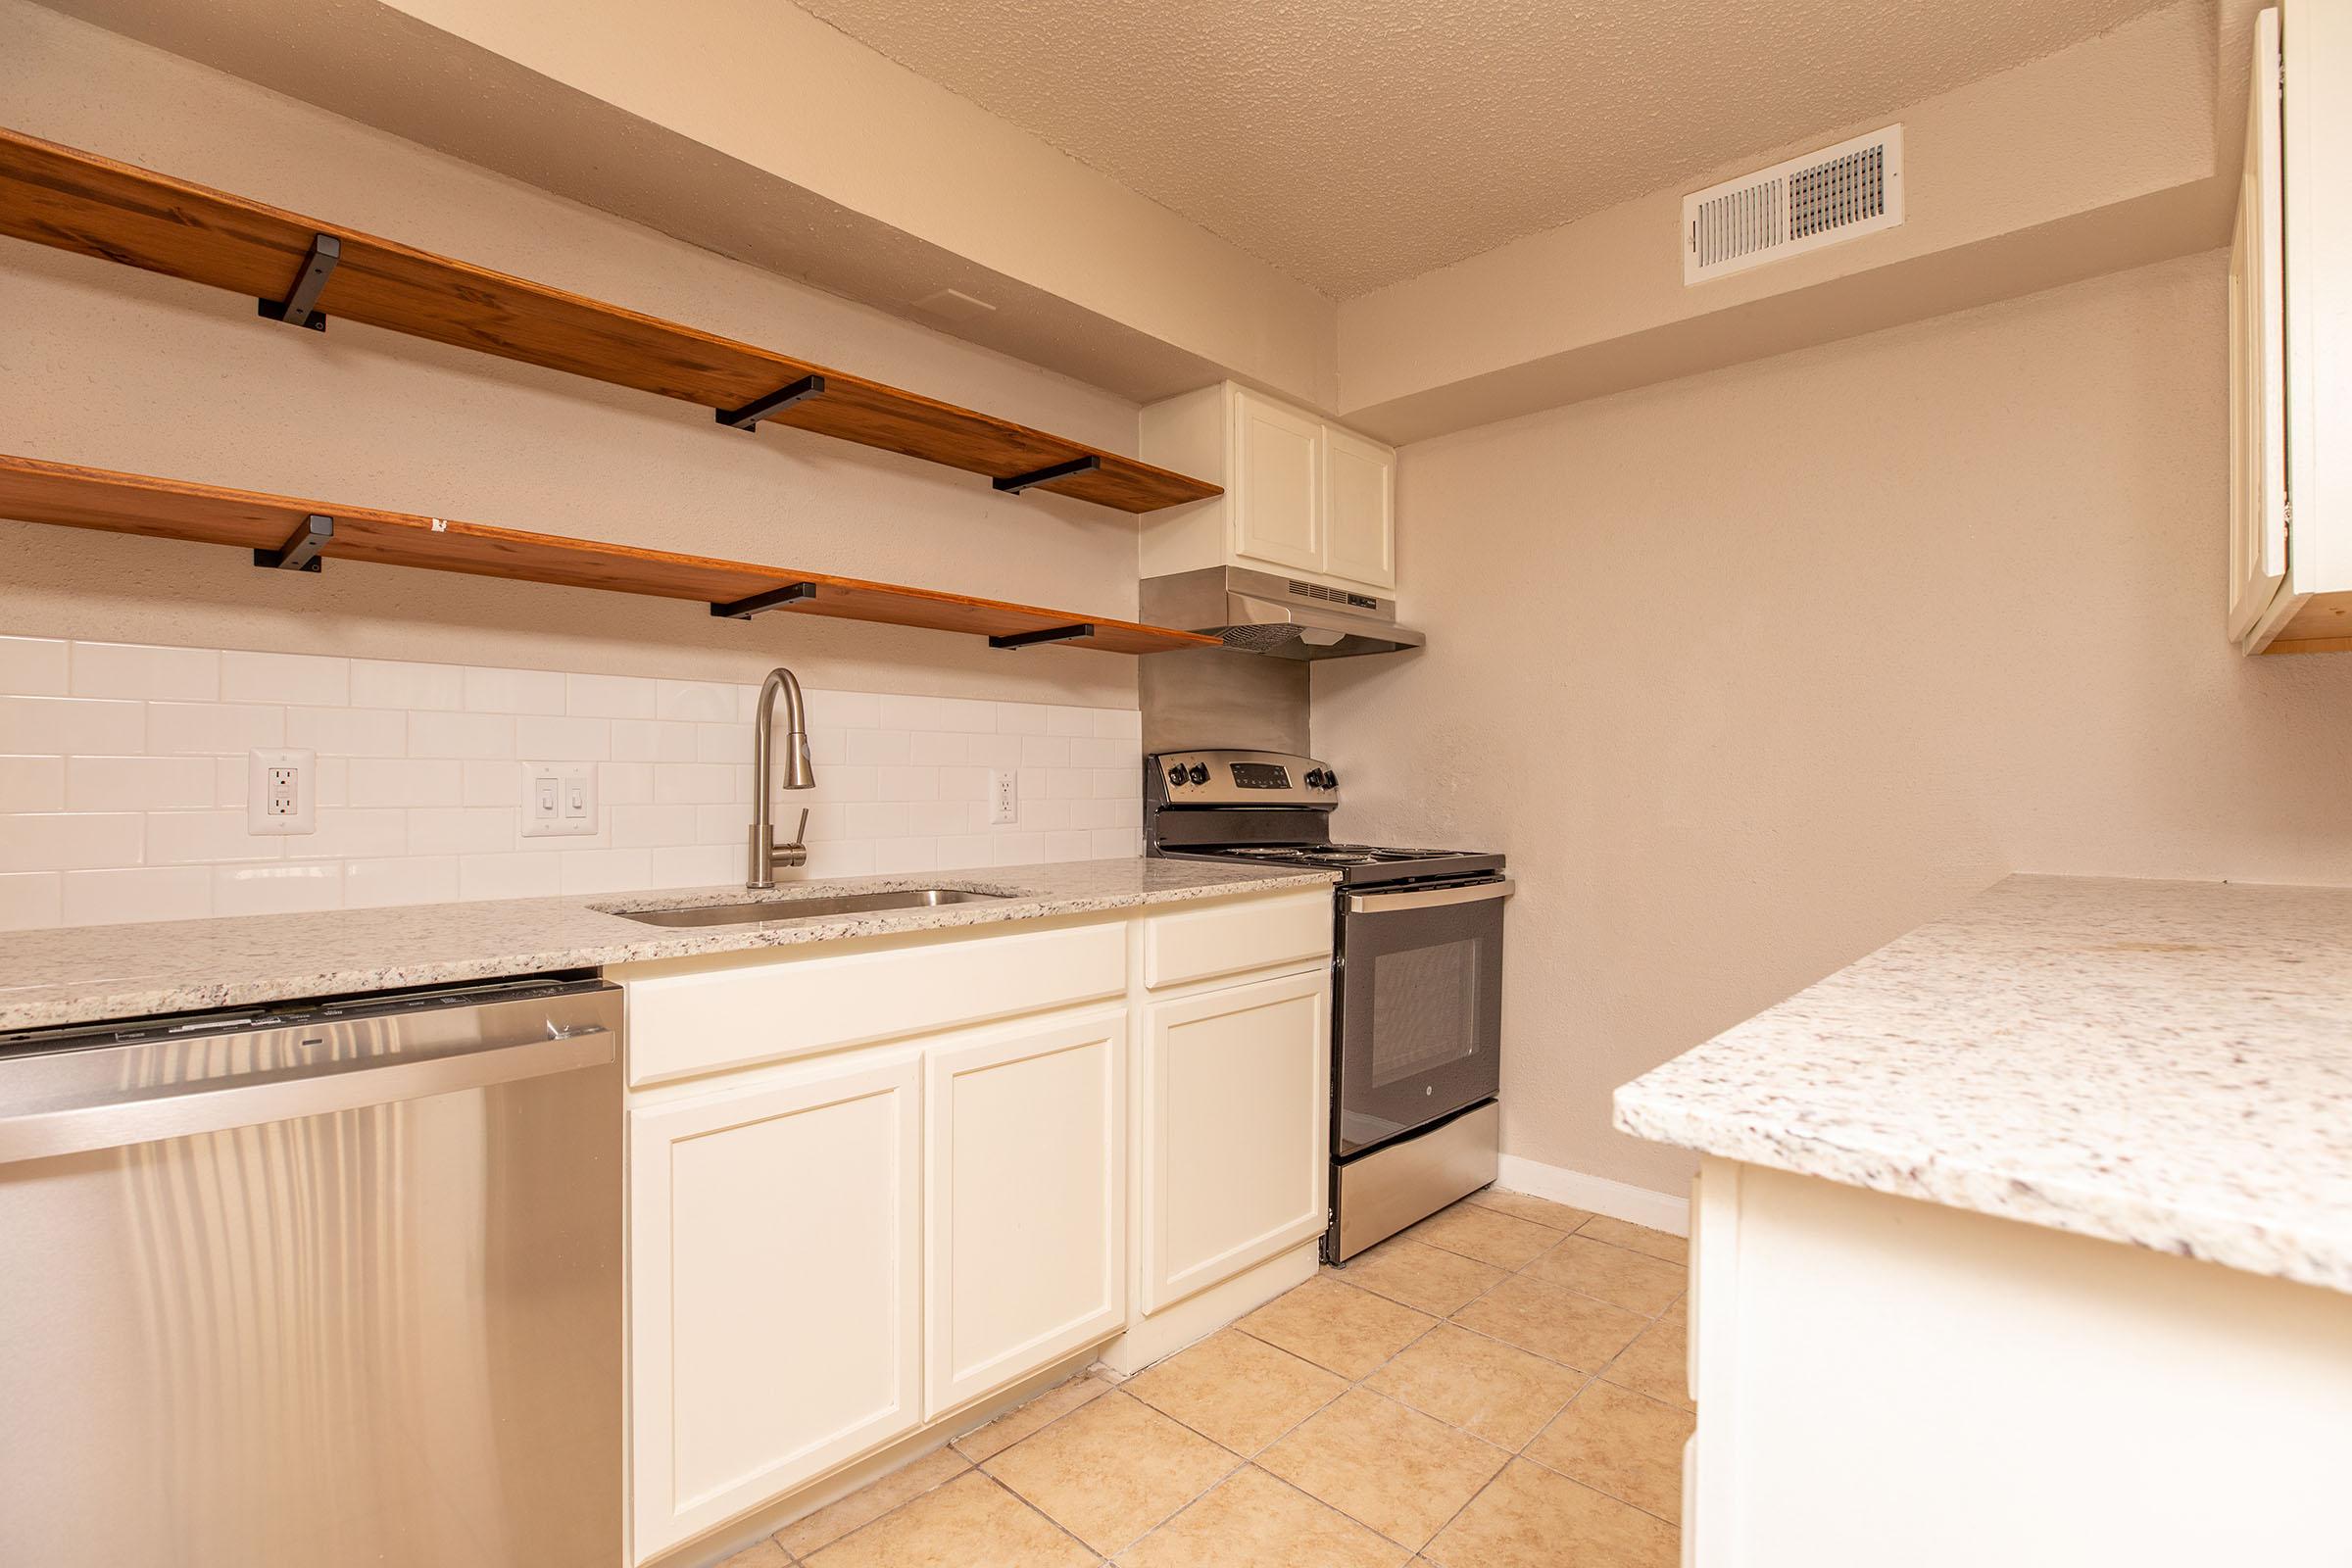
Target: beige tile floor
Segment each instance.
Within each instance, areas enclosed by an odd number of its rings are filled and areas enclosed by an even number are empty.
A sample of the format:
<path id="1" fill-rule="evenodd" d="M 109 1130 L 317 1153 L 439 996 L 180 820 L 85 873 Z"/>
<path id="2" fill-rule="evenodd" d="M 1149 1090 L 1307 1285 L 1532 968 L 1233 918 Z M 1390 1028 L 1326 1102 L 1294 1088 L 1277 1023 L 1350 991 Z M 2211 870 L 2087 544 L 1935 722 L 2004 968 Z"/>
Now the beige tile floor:
<path id="1" fill-rule="evenodd" d="M 1680 1239 L 1529 1197 L 1487 1189 L 1337 1270 L 1330 1269 L 1193 1348 L 1120 1384 L 1099 1371 L 1072 1380 L 730 1559 L 725 1568 L 1048 1568 L 1113 1562 L 1123 1568 L 1672 1568 L 1679 1558 L 1680 1451 L 1694 1423 L 1684 1383 L 1686 1248 Z"/>

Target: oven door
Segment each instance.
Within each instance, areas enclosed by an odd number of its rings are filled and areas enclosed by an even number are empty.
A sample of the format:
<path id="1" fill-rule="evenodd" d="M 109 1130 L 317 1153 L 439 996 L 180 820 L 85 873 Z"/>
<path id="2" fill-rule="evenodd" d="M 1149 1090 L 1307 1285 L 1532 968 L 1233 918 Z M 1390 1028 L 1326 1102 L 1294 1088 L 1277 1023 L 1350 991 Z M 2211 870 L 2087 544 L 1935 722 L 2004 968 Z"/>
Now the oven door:
<path id="1" fill-rule="evenodd" d="M 1497 1094 L 1504 901 L 1512 889 L 1507 877 L 1463 884 L 1341 893 L 1341 975 L 1333 1135 L 1335 1157 L 1345 1158 Z"/>

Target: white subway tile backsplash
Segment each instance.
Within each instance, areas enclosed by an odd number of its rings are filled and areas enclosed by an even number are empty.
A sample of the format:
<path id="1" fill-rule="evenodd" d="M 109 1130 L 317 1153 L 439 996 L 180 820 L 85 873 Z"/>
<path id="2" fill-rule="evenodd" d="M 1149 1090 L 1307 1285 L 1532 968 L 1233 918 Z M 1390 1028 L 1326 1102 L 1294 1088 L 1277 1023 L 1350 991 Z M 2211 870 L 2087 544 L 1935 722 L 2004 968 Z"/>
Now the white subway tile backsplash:
<path id="1" fill-rule="evenodd" d="M 152 753 L 180 753 L 242 758 L 249 749 L 285 746 L 285 708 L 249 704 L 152 702 L 145 705 L 145 751 Z M 79 750 L 130 751 L 138 747 L 83 748 Z"/>
<path id="2" fill-rule="evenodd" d="M 452 760 L 365 758 L 351 760 L 347 765 L 346 805 L 370 808 L 455 807 L 466 803 L 466 764 Z M 512 762 L 482 764 L 501 770 L 507 785 L 501 803 L 510 805 L 520 800 L 519 776 Z"/>
<path id="3" fill-rule="evenodd" d="M 465 707 L 465 670 L 462 665 L 368 660 L 352 660 L 350 665 L 351 687 L 350 701 L 355 707 L 403 710 L 455 710 Z"/>
<path id="4" fill-rule="evenodd" d="M 418 711 L 409 713 L 407 752 L 414 757 L 457 760 L 510 758 L 517 756 L 514 738 L 516 719 L 498 713 Z"/>
<path id="5" fill-rule="evenodd" d="M 64 640 L 0 636 L 0 694 L 23 696 L 63 696 L 69 692 L 69 646 Z"/>
<path id="6" fill-rule="evenodd" d="M 71 922 L 64 919 L 62 912 L 60 873 L 52 871 L 0 873 L 0 930 L 45 928 Z"/>
<path id="7" fill-rule="evenodd" d="M 875 769 L 875 794 L 878 801 L 893 802 L 933 801 L 940 797 L 941 769 L 934 767 L 910 766 L 880 766 Z"/>
<path id="8" fill-rule="evenodd" d="M 204 865 L 73 870 L 63 874 L 62 924 L 74 925 L 201 918 L 212 913 L 213 869 Z"/>
<path id="9" fill-rule="evenodd" d="M 460 900 L 485 900 L 553 897 L 561 892 L 561 868 L 556 857 L 521 853 L 464 855 L 459 860 Z"/>
<path id="10" fill-rule="evenodd" d="M 849 732 L 849 761 L 854 764 L 895 765 L 907 763 L 911 749 L 911 737 L 907 731 L 897 729 L 858 729 Z"/>
<path id="11" fill-rule="evenodd" d="M 296 706 L 285 710 L 286 746 L 354 758 L 393 758 L 405 755 L 408 721 L 408 710 L 363 708 L 317 708 Z"/>
<path id="12" fill-rule="evenodd" d="M 261 866 L 223 866 L 214 868 L 213 912 L 218 915 L 310 912 L 341 907 L 343 867 L 340 863 L 323 861 Z"/>
<path id="13" fill-rule="evenodd" d="M 652 719 L 658 715 L 659 682 L 643 677 L 573 673 L 566 677 L 565 713 L 589 717 Z"/>
<path id="14" fill-rule="evenodd" d="M 145 710 L 140 703 L 43 696 L 0 696 L 0 750 L 12 755 L 66 754 L 126 754 L 144 751 Z"/>
<path id="15" fill-rule="evenodd" d="M 54 871 L 138 864 L 142 857 L 143 818 L 137 813 L 15 813 L 0 817 L 0 872 Z"/>
<path id="16" fill-rule="evenodd" d="M 70 690 L 76 696 L 148 700 L 215 701 L 220 698 L 221 655 L 214 650 L 173 648 L 132 644 L 74 641 L 70 654 Z"/>
<path id="17" fill-rule="evenodd" d="M 37 812 L 62 810 L 65 807 L 65 758 L 53 756 L 0 756 L 0 812 Z"/>
<path id="18" fill-rule="evenodd" d="M 612 760 L 625 761 L 672 762 L 698 760 L 699 726 L 695 723 L 621 719 L 610 721 Z"/>
<path id="19" fill-rule="evenodd" d="M 345 907 L 360 908 L 456 901 L 461 895 L 460 860 L 455 857 L 414 855 L 390 858 L 351 860 L 344 868 L 343 896 Z"/>
<path id="20" fill-rule="evenodd" d="M 742 879 L 756 685 L 34 638 L 0 638 L 0 927 L 109 922 L 731 883 Z M 1140 719 L 1132 710 L 813 689 L 807 692 L 818 787 L 775 796 L 776 831 L 788 835 L 808 808 L 809 877 L 984 867 L 1048 857 L 1131 854 L 1140 818 Z M 244 813 L 249 750 L 286 746 L 317 752 L 318 830 L 302 835 L 252 835 Z M 605 817 L 595 836 L 521 839 L 521 760 L 596 762 Z M 1018 769 L 1022 803 L 1016 825 L 993 825 L 986 803 L 995 769 Z"/>
<path id="21" fill-rule="evenodd" d="M 66 760 L 65 808 L 77 812 L 201 809 L 216 806 L 216 763 L 214 759 L 186 756 L 77 756 Z"/>
<path id="22" fill-rule="evenodd" d="M 565 678 L 562 673 L 469 666 L 464 669 L 462 679 L 462 707 L 471 712 L 515 714 L 522 713 L 557 715 L 565 712 Z"/>
<path id="23" fill-rule="evenodd" d="M 501 807 L 439 807 L 409 810 L 406 815 L 409 852 L 429 855 L 473 855 L 515 849 L 518 843 L 519 811 L 514 806 Z"/>
<path id="24" fill-rule="evenodd" d="M 311 655 L 231 651 L 220 654 L 220 699 L 233 703 L 263 703 L 342 706 L 350 702 L 350 665 L 346 659 Z"/>
<path id="25" fill-rule="evenodd" d="M 250 835 L 244 810 L 211 810 L 151 812 L 144 816 L 144 860 L 154 864 L 186 864 L 274 860 L 284 858 L 286 846 L 295 841 L 290 836 Z M 122 865 L 138 863 L 140 857 L 82 862 L 86 865 Z"/>
<path id="26" fill-rule="evenodd" d="M 1067 767 L 1070 763 L 1070 742 L 1067 738 L 1028 735 L 1023 738 L 1021 753 L 1021 765 L 1025 768 Z"/>
<path id="27" fill-rule="evenodd" d="M 611 720 L 600 717 L 549 716 L 527 715 L 514 718 L 514 747 L 517 757 L 544 761 L 602 761 L 611 757 Z"/>
<path id="28" fill-rule="evenodd" d="M 651 851 L 643 849 L 565 850 L 560 857 L 562 891 L 569 895 L 596 894 L 632 890 L 654 885 Z"/>

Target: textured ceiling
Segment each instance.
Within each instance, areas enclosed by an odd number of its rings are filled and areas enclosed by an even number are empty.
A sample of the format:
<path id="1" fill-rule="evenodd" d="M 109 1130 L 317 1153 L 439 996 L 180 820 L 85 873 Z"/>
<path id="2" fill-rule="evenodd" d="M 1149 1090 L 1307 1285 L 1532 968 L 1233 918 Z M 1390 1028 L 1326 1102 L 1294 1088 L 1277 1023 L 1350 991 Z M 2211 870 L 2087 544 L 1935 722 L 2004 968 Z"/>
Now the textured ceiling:
<path id="1" fill-rule="evenodd" d="M 1768 149 L 1886 113 L 2085 39 L 2161 4 L 2162 0 L 1676 0 L 1643 6 L 1549 0 L 799 0 L 808 12 L 1336 299 L 1418 274 Z"/>

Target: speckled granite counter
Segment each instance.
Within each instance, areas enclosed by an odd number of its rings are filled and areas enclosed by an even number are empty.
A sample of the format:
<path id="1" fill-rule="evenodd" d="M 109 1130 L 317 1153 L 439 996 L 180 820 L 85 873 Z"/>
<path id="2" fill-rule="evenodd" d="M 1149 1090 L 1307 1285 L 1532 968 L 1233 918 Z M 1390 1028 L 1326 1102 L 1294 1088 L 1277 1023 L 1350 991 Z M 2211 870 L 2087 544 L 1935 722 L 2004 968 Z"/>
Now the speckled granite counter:
<path id="1" fill-rule="evenodd" d="M 667 929 L 639 924 L 606 910 L 737 902 L 751 897 L 738 887 L 554 898 L 14 932 L 0 938 L 0 1031 L 219 1007 L 886 934 L 1118 910 L 1189 900 L 1327 885 L 1331 874 L 1222 866 L 1210 862 L 1130 858 L 1014 866 L 918 876 L 869 877 L 785 885 L 767 897 L 784 906 L 797 895 L 950 886 L 1013 896 L 970 904 L 816 917 L 771 925 Z"/>
<path id="2" fill-rule="evenodd" d="M 2352 889 L 2018 877 L 1617 1091 L 1615 1124 L 1625 1132 L 1721 1156 L 2352 1292 Z"/>

